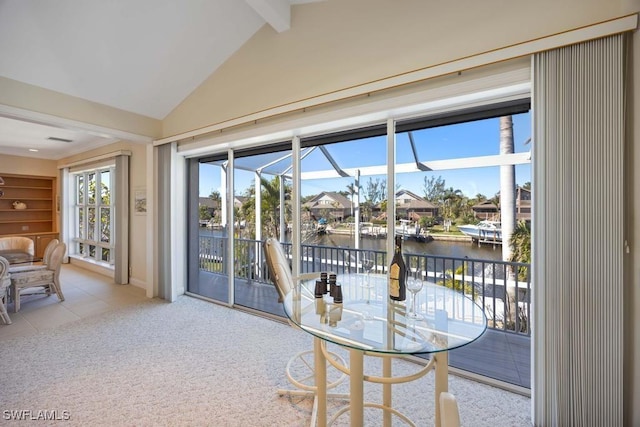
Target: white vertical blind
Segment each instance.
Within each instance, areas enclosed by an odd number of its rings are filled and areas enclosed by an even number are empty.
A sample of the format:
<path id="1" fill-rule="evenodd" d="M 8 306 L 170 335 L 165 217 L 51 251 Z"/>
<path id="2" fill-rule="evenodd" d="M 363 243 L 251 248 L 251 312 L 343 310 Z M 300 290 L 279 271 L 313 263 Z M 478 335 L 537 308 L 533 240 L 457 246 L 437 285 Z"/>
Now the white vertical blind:
<path id="1" fill-rule="evenodd" d="M 534 177 L 533 246 L 534 315 L 533 332 L 533 420 L 535 425 L 613 426 L 623 424 L 623 194 L 624 90 L 623 85 L 624 35 L 617 35 L 536 54 L 533 60 Z"/>
<path id="2" fill-rule="evenodd" d="M 129 283 L 129 182 L 129 155 L 119 155 L 115 157 L 116 166 L 115 171 L 115 185 L 116 189 L 115 194 L 116 198 L 115 203 L 115 234 L 115 250 L 114 281 L 118 284 L 125 284 Z"/>
<path id="3" fill-rule="evenodd" d="M 158 297 L 171 301 L 173 301 L 172 296 L 177 285 L 172 282 L 173 270 L 172 270 L 174 254 L 172 250 L 172 223 L 171 219 L 172 207 L 172 201 L 174 189 L 172 185 L 172 179 L 174 167 L 173 165 L 176 148 L 176 143 L 157 147 L 157 179 L 156 183 L 157 195 L 157 225 L 156 234 L 158 254 L 158 268 L 157 272 L 158 288 Z"/>
<path id="4" fill-rule="evenodd" d="M 72 185 L 68 166 L 59 169 L 59 187 L 60 193 L 59 197 L 60 215 L 60 226 L 59 241 L 67 243 L 67 251 L 64 262 L 68 262 L 68 257 L 72 251 L 72 246 L 71 241 L 75 223 L 73 220 L 74 217 L 71 213 L 71 192 Z"/>

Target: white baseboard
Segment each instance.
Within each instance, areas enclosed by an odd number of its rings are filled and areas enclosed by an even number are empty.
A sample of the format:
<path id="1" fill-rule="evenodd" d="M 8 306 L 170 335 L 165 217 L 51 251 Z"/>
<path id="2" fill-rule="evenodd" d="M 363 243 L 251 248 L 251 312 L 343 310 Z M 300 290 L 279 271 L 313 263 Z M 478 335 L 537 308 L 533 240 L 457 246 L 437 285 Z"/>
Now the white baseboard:
<path id="1" fill-rule="evenodd" d="M 115 274 L 113 266 L 107 266 L 89 259 L 78 257 L 72 255 L 68 257 L 69 263 L 73 264 L 85 269 L 105 276 L 114 279 Z M 129 279 L 129 284 L 140 288 L 145 290 L 147 289 L 147 285 L 146 281 L 145 281 L 131 277 Z"/>
<path id="2" fill-rule="evenodd" d="M 69 262 L 80 267 L 97 273 L 114 279 L 114 269 L 97 263 L 93 261 L 71 255 L 69 258 Z"/>
<path id="3" fill-rule="evenodd" d="M 147 286 L 146 281 L 145 281 L 131 277 L 129 277 L 129 284 L 133 285 L 142 289 L 145 289 L 146 291 Z"/>

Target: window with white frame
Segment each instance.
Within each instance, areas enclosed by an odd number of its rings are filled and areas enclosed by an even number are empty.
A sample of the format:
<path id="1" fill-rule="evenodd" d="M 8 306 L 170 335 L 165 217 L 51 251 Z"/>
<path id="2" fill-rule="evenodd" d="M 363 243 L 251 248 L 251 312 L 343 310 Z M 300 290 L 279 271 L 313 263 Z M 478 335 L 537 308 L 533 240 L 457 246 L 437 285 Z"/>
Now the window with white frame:
<path id="1" fill-rule="evenodd" d="M 75 201 L 74 205 L 73 248 L 72 254 L 97 261 L 110 264 L 114 264 L 115 210 L 114 206 L 115 196 L 114 192 L 115 172 L 115 166 L 112 165 L 84 171 L 73 174 Z"/>

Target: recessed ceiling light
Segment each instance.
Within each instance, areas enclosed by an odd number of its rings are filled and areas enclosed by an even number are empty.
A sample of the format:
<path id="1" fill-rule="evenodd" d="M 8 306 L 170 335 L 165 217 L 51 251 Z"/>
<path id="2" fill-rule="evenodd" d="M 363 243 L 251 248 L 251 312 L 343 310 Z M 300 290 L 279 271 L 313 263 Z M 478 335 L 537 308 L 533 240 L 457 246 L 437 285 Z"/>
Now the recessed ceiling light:
<path id="1" fill-rule="evenodd" d="M 28 150 L 31 152 L 37 152 L 40 150 L 31 148 Z"/>

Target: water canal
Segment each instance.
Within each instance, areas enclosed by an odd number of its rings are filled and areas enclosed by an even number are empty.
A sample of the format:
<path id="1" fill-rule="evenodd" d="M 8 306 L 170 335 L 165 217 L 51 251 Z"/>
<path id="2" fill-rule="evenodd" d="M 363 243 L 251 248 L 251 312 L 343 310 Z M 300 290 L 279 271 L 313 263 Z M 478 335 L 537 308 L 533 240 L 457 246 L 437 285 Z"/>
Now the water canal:
<path id="1" fill-rule="evenodd" d="M 426 242 L 420 242 L 412 240 L 405 240 L 403 243 L 403 251 L 406 253 L 431 255 L 455 258 L 465 258 L 500 261 L 502 258 L 502 249 L 500 245 L 495 245 L 484 244 L 480 246 L 471 242 L 434 240 Z M 303 242 L 305 244 L 346 248 L 355 248 L 354 236 L 339 234 L 325 234 L 312 236 Z M 371 238 L 365 237 L 361 238 L 360 249 L 371 250 L 385 251 L 386 240 L 381 238 Z"/>
<path id="2" fill-rule="evenodd" d="M 434 240 L 422 242 L 408 239 L 403 242 L 403 252 L 413 254 L 438 256 L 457 259 L 466 258 L 491 261 L 500 261 L 502 257 L 502 249 L 500 245 L 483 244 L 479 246 L 469 241 L 456 241 Z M 302 243 L 306 245 L 328 246 L 338 248 L 356 248 L 353 235 L 329 233 L 331 234 L 309 235 Z M 361 237 L 360 249 L 367 250 L 386 251 L 386 240 L 383 238 Z M 207 236 L 222 237 L 223 230 L 212 230 L 202 227 L 198 233 L 203 237 Z"/>

